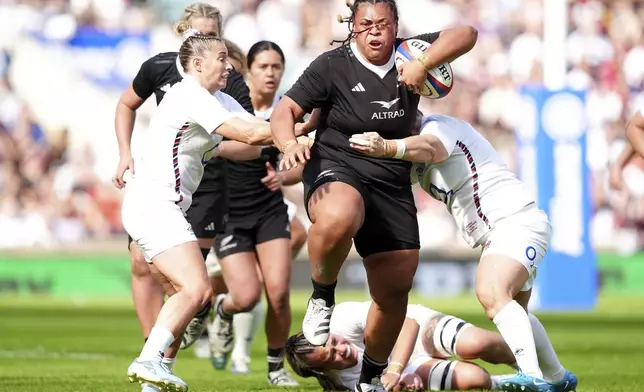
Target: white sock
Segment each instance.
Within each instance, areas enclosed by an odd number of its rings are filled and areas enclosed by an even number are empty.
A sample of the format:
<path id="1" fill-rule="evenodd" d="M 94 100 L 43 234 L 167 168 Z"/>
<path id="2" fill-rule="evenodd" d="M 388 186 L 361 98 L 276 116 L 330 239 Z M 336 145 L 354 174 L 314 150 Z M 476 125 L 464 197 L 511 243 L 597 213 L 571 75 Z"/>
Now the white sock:
<path id="1" fill-rule="evenodd" d="M 172 358 L 166 357 L 164 357 L 162 361 L 162 362 L 172 373 L 173 369 L 174 364 L 175 366 L 176 361 L 176 357 Z"/>
<path id="2" fill-rule="evenodd" d="M 175 339 L 175 338 L 170 331 L 162 327 L 154 326 L 139 356 L 139 360 L 157 360 L 160 362 L 164 352 L 166 351 Z"/>
<path id="3" fill-rule="evenodd" d="M 538 358 L 545 381 L 556 383 L 562 380 L 565 374 L 565 369 L 560 362 L 552 345 L 548 337 L 546 330 L 538 319 L 534 314 L 530 313 L 529 317 L 531 324 Z"/>
<path id="4" fill-rule="evenodd" d="M 256 306 L 249 312 L 235 314 L 233 318 L 233 325 L 235 333 L 235 345 L 231 356 L 234 358 L 250 358 L 251 354 L 252 343 L 257 333 L 259 328 L 262 324 L 264 317 L 264 305 L 262 300 L 260 299 Z"/>
<path id="5" fill-rule="evenodd" d="M 532 331 L 530 320 L 525 310 L 517 302 L 513 300 L 497 313 L 493 320 L 497 328 L 507 344 L 514 354 L 518 365 L 523 373 L 536 377 L 542 377 L 536 352 L 535 343 Z"/>

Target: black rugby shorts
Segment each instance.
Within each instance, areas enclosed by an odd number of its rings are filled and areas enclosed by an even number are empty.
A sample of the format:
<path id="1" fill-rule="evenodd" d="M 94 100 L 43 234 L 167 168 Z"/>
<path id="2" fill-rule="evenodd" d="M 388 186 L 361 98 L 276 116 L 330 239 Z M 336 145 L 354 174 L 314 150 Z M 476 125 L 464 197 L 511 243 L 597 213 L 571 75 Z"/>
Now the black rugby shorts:
<path id="1" fill-rule="evenodd" d="M 192 203 L 186 214 L 186 220 L 190 223 L 197 238 L 211 239 L 216 237 L 217 233 L 222 232 L 225 228 L 228 215 L 228 196 L 226 190 L 221 190 L 201 191 L 199 188 L 193 195 Z"/>
<path id="2" fill-rule="evenodd" d="M 256 245 L 273 240 L 282 238 L 290 240 L 291 236 L 290 229 L 290 222 L 288 216 L 286 204 L 282 203 L 263 214 L 251 216 L 231 218 L 227 223 L 223 232 L 217 233 L 214 247 L 216 255 L 219 259 L 238 253 L 247 252 L 255 252 Z"/>
<path id="3" fill-rule="evenodd" d="M 365 206 L 365 220 L 354 239 L 356 250 L 363 259 L 376 253 L 420 248 L 417 212 L 411 188 L 383 187 L 363 182 L 354 171 L 339 163 L 324 158 L 316 158 L 306 163 L 303 173 L 303 180 L 305 191 L 305 205 L 308 214 L 308 201 L 319 187 L 330 182 L 341 182 L 349 185 L 358 190 L 362 196 Z"/>

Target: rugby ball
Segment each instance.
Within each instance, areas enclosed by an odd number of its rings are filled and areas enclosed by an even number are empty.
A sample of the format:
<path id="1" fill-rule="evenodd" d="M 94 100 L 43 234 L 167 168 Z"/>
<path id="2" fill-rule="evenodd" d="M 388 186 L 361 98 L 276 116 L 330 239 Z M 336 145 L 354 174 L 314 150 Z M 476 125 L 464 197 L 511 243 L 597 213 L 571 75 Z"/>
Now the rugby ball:
<path id="1" fill-rule="evenodd" d="M 424 87 L 420 94 L 421 96 L 432 99 L 436 99 L 444 97 L 451 91 L 453 84 L 453 73 L 450 63 L 446 62 L 436 67 L 431 69 L 427 73 Z M 418 58 L 431 44 L 425 41 L 417 39 L 410 39 L 403 42 L 397 47 L 395 57 L 396 70 L 400 71 L 400 66 L 406 62 Z"/>

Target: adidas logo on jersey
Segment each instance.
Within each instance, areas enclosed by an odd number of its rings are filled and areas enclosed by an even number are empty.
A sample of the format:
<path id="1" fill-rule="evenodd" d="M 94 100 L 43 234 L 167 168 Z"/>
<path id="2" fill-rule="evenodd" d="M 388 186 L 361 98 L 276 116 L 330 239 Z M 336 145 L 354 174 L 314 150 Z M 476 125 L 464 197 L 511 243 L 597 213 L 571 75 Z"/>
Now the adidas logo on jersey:
<path id="1" fill-rule="evenodd" d="M 364 92 L 366 91 L 360 81 L 356 86 L 353 87 L 351 91 L 358 92 Z"/>
<path id="2" fill-rule="evenodd" d="M 214 222 L 212 222 L 205 227 L 205 231 L 215 231 L 215 226 Z"/>

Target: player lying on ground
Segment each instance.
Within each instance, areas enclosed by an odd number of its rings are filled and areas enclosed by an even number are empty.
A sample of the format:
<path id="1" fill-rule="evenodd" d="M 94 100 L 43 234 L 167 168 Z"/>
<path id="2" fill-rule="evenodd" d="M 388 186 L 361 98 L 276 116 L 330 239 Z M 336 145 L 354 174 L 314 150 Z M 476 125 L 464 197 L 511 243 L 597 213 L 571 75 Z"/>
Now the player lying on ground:
<path id="1" fill-rule="evenodd" d="M 421 305 L 408 305 L 406 318 L 391 355 L 388 369 L 381 379 L 386 389 L 437 390 L 499 389 L 500 376 L 490 376 L 484 369 L 473 363 L 446 359 L 452 357 L 463 360 L 481 359 L 491 363 L 516 366 L 514 356 L 499 334 L 482 329 L 453 316 L 445 315 Z M 353 390 L 358 382 L 364 349 L 365 329 L 370 302 L 345 302 L 336 305 L 330 324 L 330 338 L 324 346 L 312 346 L 300 332 L 287 340 L 287 359 L 296 373 L 302 377 L 315 377 L 325 390 Z"/>
<path id="2" fill-rule="evenodd" d="M 540 321 L 527 310 L 536 268 L 544 257 L 550 242 L 551 228 L 547 215 L 537 207 L 534 198 L 527 194 L 522 183 L 507 166 L 489 142 L 468 123 L 449 116 L 431 115 L 420 118 L 420 134 L 397 140 L 386 140 L 372 132 L 352 136 L 349 140 L 352 148 L 372 157 L 395 158 L 415 162 L 411 172 L 413 182 L 419 182 L 422 188 L 434 198 L 445 203 L 466 241 L 473 247 L 481 246 L 482 252 L 476 279 L 476 294 L 487 315 L 494 323 L 514 354 L 520 370 L 517 375 L 504 380 L 503 389 L 511 391 L 569 391 L 575 389 L 578 382 L 576 377 L 562 366 Z"/>

